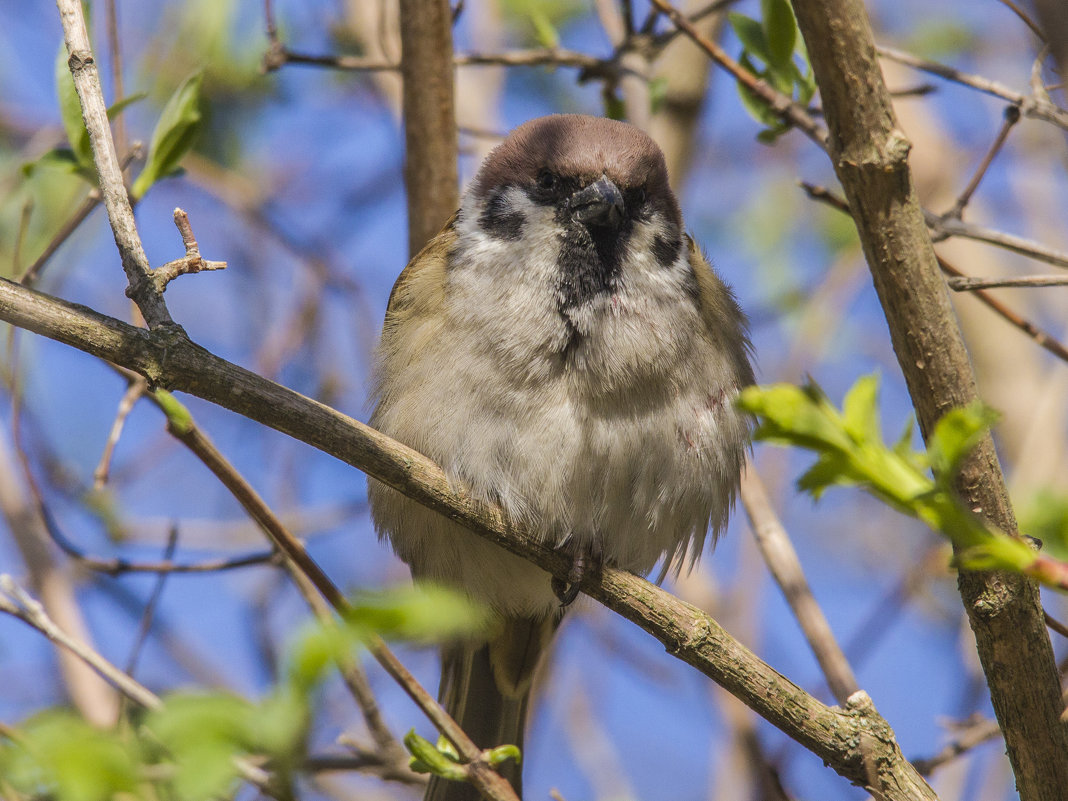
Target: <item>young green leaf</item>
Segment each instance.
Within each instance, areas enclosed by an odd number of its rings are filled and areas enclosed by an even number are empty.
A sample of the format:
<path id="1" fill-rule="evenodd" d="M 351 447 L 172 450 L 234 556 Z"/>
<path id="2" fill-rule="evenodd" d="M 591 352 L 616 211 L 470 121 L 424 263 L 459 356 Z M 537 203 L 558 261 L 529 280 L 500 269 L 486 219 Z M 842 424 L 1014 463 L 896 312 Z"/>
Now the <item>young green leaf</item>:
<path id="1" fill-rule="evenodd" d="M 927 444 L 928 460 L 934 475 L 940 480 L 948 481 L 955 475 L 963 458 L 974 448 L 986 431 L 998 419 L 998 413 L 978 401 L 967 407 L 951 409 L 938 420 Z"/>
<path id="2" fill-rule="evenodd" d="M 771 64 L 772 60 L 764 30 L 758 21 L 737 12 L 729 12 L 728 17 L 731 26 L 746 52 L 758 58 L 766 64 Z"/>
<path id="3" fill-rule="evenodd" d="M 113 732 L 96 729 L 77 716 L 65 710 L 49 710 L 29 720 L 20 727 L 18 739 L 0 747 L 0 775 L 8 785 L 28 796 L 50 796 L 58 801 L 107 801 L 135 791 L 139 782 L 137 750 Z"/>
<path id="4" fill-rule="evenodd" d="M 427 740 L 421 737 L 412 728 L 403 739 L 404 744 L 412 755 L 409 764 L 412 770 L 419 773 L 430 773 L 450 780 L 467 781 L 467 771 L 458 763 L 452 754 L 437 748 Z"/>
<path id="5" fill-rule="evenodd" d="M 766 37 L 769 66 L 782 68 L 791 63 L 797 39 L 797 24 L 789 0 L 761 0 L 764 33 Z"/>
<path id="6" fill-rule="evenodd" d="M 877 401 L 877 396 L 879 381 L 875 374 L 859 378 L 847 393 L 843 401 L 843 422 L 846 430 L 856 442 L 881 442 L 881 431 Z"/>
<path id="7" fill-rule="evenodd" d="M 202 119 L 200 104 L 203 73 L 199 71 L 184 80 L 171 96 L 164 107 L 154 130 L 145 166 L 132 187 L 132 193 L 135 198 L 143 197 L 145 193 L 156 181 L 173 173 L 177 170 L 182 159 L 192 147 L 200 130 Z"/>
<path id="8" fill-rule="evenodd" d="M 521 756 L 520 749 L 514 745 L 508 744 L 496 747 L 489 750 L 486 755 L 486 760 L 490 765 L 495 766 L 509 760 L 514 760 L 517 764 L 521 764 Z"/>

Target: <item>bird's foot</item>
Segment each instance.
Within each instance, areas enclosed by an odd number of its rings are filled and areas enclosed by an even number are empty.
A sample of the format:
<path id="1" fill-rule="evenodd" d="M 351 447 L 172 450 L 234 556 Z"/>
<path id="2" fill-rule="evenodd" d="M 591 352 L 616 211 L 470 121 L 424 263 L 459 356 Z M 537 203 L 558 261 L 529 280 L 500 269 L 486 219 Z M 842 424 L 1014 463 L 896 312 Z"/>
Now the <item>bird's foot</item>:
<path id="1" fill-rule="evenodd" d="M 601 570 L 603 563 L 603 554 L 599 546 L 595 544 L 586 546 L 580 549 L 564 549 L 570 552 L 571 564 L 565 581 L 555 576 L 551 579 L 551 588 L 561 604 L 561 608 L 566 608 L 576 599 L 580 591 L 581 585 L 586 577 L 597 573 Z"/>

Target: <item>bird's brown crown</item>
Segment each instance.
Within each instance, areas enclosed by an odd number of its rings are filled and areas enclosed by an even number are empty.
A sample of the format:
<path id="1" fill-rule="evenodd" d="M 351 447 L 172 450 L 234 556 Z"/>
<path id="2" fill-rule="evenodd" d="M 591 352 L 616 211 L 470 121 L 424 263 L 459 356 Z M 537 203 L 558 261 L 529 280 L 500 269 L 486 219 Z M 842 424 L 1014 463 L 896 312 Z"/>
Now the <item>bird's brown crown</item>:
<path id="1" fill-rule="evenodd" d="M 622 189 L 642 187 L 653 197 L 668 200 L 669 215 L 677 218 L 677 206 L 670 188 L 663 154 L 653 139 L 633 125 L 604 118 L 573 114 L 559 114 L 534 119 L 516 128 L 485 160 L 475 178 L 473 190 L 483 198 L 494 189 L 509 185 L 532 185 L 542 171 L 547 170 L 561 177 L 579 179 L 583 183 L 592 182 L 604 174 Z"/>

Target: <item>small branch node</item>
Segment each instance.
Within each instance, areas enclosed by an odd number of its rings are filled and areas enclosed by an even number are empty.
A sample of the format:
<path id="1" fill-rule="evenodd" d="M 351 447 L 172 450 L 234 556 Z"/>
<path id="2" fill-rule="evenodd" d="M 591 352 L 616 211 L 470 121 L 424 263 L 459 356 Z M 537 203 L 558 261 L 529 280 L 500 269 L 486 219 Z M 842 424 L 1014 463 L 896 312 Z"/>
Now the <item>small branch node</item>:
<path id="1" fill-rule="evenodd" d="M 227 267 L 227 262 L 207 260 L 202 257 L 187 214 L 183 209 L 176 208 L 173 213 L 175 224 L 182 238 L 186 253 L 184 257 L 171 261 L 152 271 L 152 279 L 155 291 L 161 296 L 169 283 L 180 275 L 196 273 L 204 271 L 221 270 Z"/>

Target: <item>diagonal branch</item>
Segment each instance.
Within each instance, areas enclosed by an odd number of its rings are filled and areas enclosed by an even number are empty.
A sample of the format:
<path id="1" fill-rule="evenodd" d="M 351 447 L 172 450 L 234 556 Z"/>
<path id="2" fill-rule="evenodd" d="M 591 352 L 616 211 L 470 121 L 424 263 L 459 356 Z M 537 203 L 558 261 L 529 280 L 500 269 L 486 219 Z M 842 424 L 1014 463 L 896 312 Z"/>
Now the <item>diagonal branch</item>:
<path id="1" fill-rule="evenodd" d="M 477 504 L 450 485 L 443 471 L 426 457 L 339 412 L 215 356 L 172 327 L 148 331 L 0 279 L 0 318 L 140 373 L 155 386 L 164 386 L 196 395 L 301 440 L 357 468 L 562 578 L 567 576 L 571 561 L 522 528 L 507 525 L 500 510 Z M 889 727 L 862 691 L 851 696 L 845 709 L 826 706 L 768 666 L 733 638 L 705 613 L 644 580 L 626 572 L 607 568 L 599 575 L 590 575 L 581 586 L 585 592 L 655 636 L 671 653 L 707 675 L 852 782 L 870 787 L 879 797 L 894 801 L 909 799 L 933 801 L 934 794 L 901 753 Z"/>

